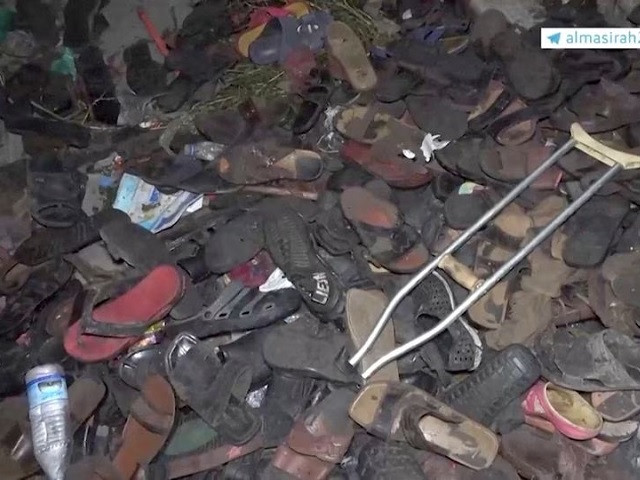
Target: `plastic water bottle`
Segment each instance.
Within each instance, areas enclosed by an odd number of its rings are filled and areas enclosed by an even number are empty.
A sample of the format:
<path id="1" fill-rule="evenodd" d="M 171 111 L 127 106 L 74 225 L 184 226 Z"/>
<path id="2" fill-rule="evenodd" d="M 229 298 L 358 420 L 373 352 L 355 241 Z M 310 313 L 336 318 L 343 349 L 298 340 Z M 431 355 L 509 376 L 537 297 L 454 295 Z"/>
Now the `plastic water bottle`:
<path id="1" fill-rule="evenodd" d="M 183 147 L 183 153 L 190 156 L 194 156 L 199 159 L 209 161 L 213 161 L 223 152 L 226 147 L 225 145 L 208 141 L 204 141 L 193 144 L 188 144 Z"/>
<path id="2" fill-rule="evenodd" d="M 35 457 L 47 477 L 51 480 L 64 480 L 65 472 L 69 462 L 70 444 L 69 430 L 70 426 L 67 388 L 62 367 L 56 364 L 46 364 L 34 368 L 28 371 L 25 377 L 29 407 L 29 415 L 31 426 L 33 448 Z"/>

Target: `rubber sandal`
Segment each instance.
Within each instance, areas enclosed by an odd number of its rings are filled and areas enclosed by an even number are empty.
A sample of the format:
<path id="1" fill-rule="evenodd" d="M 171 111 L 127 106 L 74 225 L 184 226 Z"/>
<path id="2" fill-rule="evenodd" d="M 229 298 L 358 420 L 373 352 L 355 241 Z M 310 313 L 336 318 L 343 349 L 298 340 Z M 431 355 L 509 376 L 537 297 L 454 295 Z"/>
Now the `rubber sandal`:
<path id="1" fill-rule="evenodd" d="M 517 53 L 514 58 L 510 59 L 505 66 L 505 74 L 514 90 L 525 100 L 538 100 L 554 93 L 559 88 L 561 79 L 559 73 L 555 70 L 553 65 L 549 58 L 542 52 L 536 49 L 528 48 Z"/>
<path id="2" fill-rule="evenodd" d="M 401 478 L 405 480 L 424 480 L 426 477 L 413 451 L 409 446 L 398 443 L 390 443 L 381 441 L 373 437 L 367 436 L 366 444 L 362 447 L 357 458 L 356 472 L 361 478 L 365 478 L 373 480 L 390 480 L 394 478 Z"/>
<path id="3" fill-rule="evenodd" d="M 465 230 L 478 220 L 493 204 L 491 191 L 486 188 L 470 182 L 466 182 L 450 195 L 444 203 L 444 218 L 447 225 L 452 228 L 458 230 Z"/>
<path id="4" fill-rule="evenodd" d="M 146 182 L 159 188 L 180 188 L 183 182 L 202 173 L 204 166 L 202 162 L 194 156 L 181 153 L 172 156 L 163 151 L 158 151 L 153 153 L 148 157 L 143 158 L 138 161 L 131 161 L 126 163 L 125 172 L 141 178 Z"/>
<path id="5" fill-rule="evenodd" d="M 16 339 L 27 330 L 35 312 L 38 307 L 57 292 L 71 277 L 73 270 L 70 264 L 62 260 L 58 259 L 45 264 L 32 272 L 20 290 L 6 297 L 6 303 L 0 315 L 0 335 L 8 339 Z"/>
<path id="6" fill-rule="evenodd" d="M 56 257 L 77 251 L 90 244 L 100 240 L 99 230 L 101 226 L 119 215 L 127 215 L 122 212 L 112 209 L 108 209 L 98 213 L 91 217 L 80 215 L 76 223 L 72 227 L 63 228 L 35 230 L 32 235 L 20 244 L 12 256 L 20 263 L 31 266 L 37 265 Z"/>
<path id="7" fill-rule="evenodd" d="M 530 350 L 521 345 L 513 345 L 506 348 L 492 358 L 485 360 L 476 371 L 461 381 L 446 389 L 441 396 L 441 400 L 454 409 L 487 426 L 491 426 L 499 415 L 509 403 L 527 391 L 538 379 L 540 375 L 540 366 Z"/>
<path id="8" fill-rule="evenodd" d="M 152 325 L 162 319 L 169 311 L 183 296 L 185 287 L 185 279 L 180 270 L 171 265 L 163 265 L 155 268 L 125 293 L 114 299 L 110 299 L 103 305 L 99 305 L 100 301 L 122 286 L 120 282 L 95 289 L 87 294 L 84 303 L 80 327 L 84 335 L 88 335 L 124 338 L 143 335 Z"/>
<path id="9" fill-rule="evenodd" d="M 260 35 L 249 46 L 249 57 L 253 63 L 260 65 L 267 65 L 279 62 L 283 64 L 294 51 L 307 48 L 312 52 L 322 49 L 327 32 L 328 26 L 333 20 L 329 13 L 324 11 L 312 11 L 299 18 L 288 16 L 275 17 L 268 21 Z"/>
<path id="10" fill-rule="evenodd" d="M 528 392 L 522 403 L 523 412 L 527 415 L 539 417 L 551 423 L 554 428 L 567 437 L 577 440 L 586 440 L 596 437 L 602 428 L 603 420 L 599 413 L 585 400 L 577 392 L 556 386 L 550 383 L 537 382 Z"/>
<path id="11" fill-rule="evenodd" d="M 118 375 L 122 381 L 131 387 L 140 390 L 148 378 L 153 375 L 164 373 L 164 357 L 165 349 L 160 345 L 148 345 L 141 348 L 133 350 L 121 358 L 118 363 Z"/>
<path id="12" fill-rule="evenodd" d="M 388 201 L 361 187 L 353 187 L 345 190 L 341 196 L 341 204 L 344 215 L 354 228 L 374 259 L 389 270 L 403 273 L 414 272 L 424 265 L 429 259 L 429 255 L 418 233 L 405 222 L 397 207 Z"/>
<path id="13" fill-rule="evenodd" d="M 223 179 L 233 184 L 246 185 L 253 185 L 278 180 L 287 179 L 303 181 L 312 181 L 320 176 L 324 168 L 321 155 L 309 150 L 301 150 L 281 145 L 274 140 L 269 139 L 264 141 L 247 143 L 232 146 L 223 153 L 219 158 L 216 165 L 216 171 Z"/>
<path id="14" fill-rule="evenodd" d="M 64 347 L 68 354 L 82 362 L 96 362 L 112 359 L 135 343 L 139 337 L 145 333 L 145 325 L 151 325 L 163 319 L 169 311 L 182 296 L 184 284 L 178 270 L 172 270 L 171 275 L 167 269 L 172 267 L 157 267 L 162 269 L 150 278 L 146 277 L 122 295 L 100 305 L 92 311 L 89 307 L 94 301 L 89 297 L 85 302 L 85 318 L 92 318 L 90 329 L 95 329 L 105 333 L 120 335 L 134 331 L 139 332 L 133 336 L 109 337 L 83 333 L 84 321 L 79 321 L 70 326 L 64 337 Z M 120 324 L 114 320 L 124 321 L 128 319 L 136 321 L 137 325 Z M 173 277 L 174 281 L 166 284 L 156 284 L 156 279 L 167 280 Z M 151 298 L 157 303 L 152 305 Z"/>
<path id="15" fill-rule="evenodd" d="M 266 292 L 262 292 L 257 288 L 247 288 L 236 282 L 232 282 L 223 289 L 214 301 L 192 316 L 181 319 L 176 319 L 166 324 L 164 330 L 167 335 L 175 335 L 182 331 L 194 332 L 199 339 L 226 333 L 244 331 L 257 328 L 262 328 L 284 319 L 293 314 L 301 307 L 301 296 L 295 289 L 289 288 Z"/>
<path id="16" fill-rule="evenodd" d="M 555 332 L 548 332 L 539 338 L 535 350 L 543 370 L 543 376 L 556 385 L 583 392 L 601 391 L 640 390 L 640 378 L 638 374 L 637 344 L 635 340 L 615 330 L 607 329 L 597 333 L 587 335 L 565 329 L 560 329 Z"/>
<path id="17" fill-rule="evenodd" d="M 595 270 L 590 273 L 588 280 L 588 303 L 602 324 L 608 328 L 611 328 L 631 337 L 634 337 L 640 333 L 640 327 L 636 322 L 638 315 L 639 309 L 619 301 L 611 289 L 610 282 L 604 279 L 600 271 Z"/>
<path id="18" fill-rule="evenodd" d="M 506 146 L 515 146 L 523 144 L 534 136 L 538 121 L 541 115 L 540 110 L 534 107 L 527 106 L 525 102 L 516 97 L 486 128 L 486 132 L 500 144 Z"/>
<path id="19" fill-rule="evenodd" d="M 410 188 L 419 187 L 428 183 L 433 177 L 432 172 L 419 163 L 399 155 L 391 155 L 382 148 L 383 142 L 387 143 L 390 136 L 376 142 L 377 148 L 373 148 L 349 139 L 341 148 L 341 156 L 346 160 L 360 166 L 373 175 L 383 180 L 391 186 L 401 188 Z"/>
<path id="20" fill-rule="evenodd" d="M 614 130 L 623 126 L 639 121 L 638 107 L 640 107 L 640 101 L 620 85 L 603 78 L 596 85 L 586 85 L 562 107 L 556 110 L 550 117 L 550 122 L 553 127 L 563 131 L 568 131 L 571 123 L 579 122 L 587 133 L 599 133 Z"/>
<path id="21" fill-rule="evenodd" d="M 528 273 L 521 276 L 520 283 L 520 287 L 524 290 L 541 294 L 553 298 L 559 298 L 562 294 L 562 287 L 585 279 L 583 272 L 569 267 L 561 260 L 555 259 L 543 252 L 542 249 L 536 249 L 529 257 L 529 266 Z"/>
<path id="22" fill-rule="evenodd" d="M 375 382 L 364 386 L 352 404 L 349 413 L 352 419 L 372 434 L 386 440 L 407 441 L 414 447 L 427 450 L 432 450 L 475 470 L 479 470 L 489 467 L 497 455 L 499 445 L 498 438 L 489 430 L 445 405 L 422 390 L 407 384 L 396 382 Z"/>
<path id="23" fill-rule="evenodd" d="M 13 258 L 8 258 L 0 263 L 0 294 L 5 295 L 10 295 L 15 293 L 23 287 L 32 272 L 33 268 L 20 263 Z"/>
<path id="24" fill-rule="evenodd" d="M 372 67 L 362 43 L 354 31 L 345 23 L 336 21 L 329 24 L 327 31 L 327 45 L 331 60 L 339 66 L 347 80 L 355 90 L 360 92 L 371 91 L 376 87 L 377 79 L 375 72 Z"/>
<path id="25" fill-rule="evenodd" d="M 562 252 L 563 259 L 568 266 L 579 268 L 591 268 L 600 264 L 604 261 L 616 233 L 629 209 L 629 203 L 624 199 L 617 197 L 595 197 L 586 203 L 575 215 L 570 218 L 562 229 L 562 233 L 568 237 Z"/>
<path id="26" fill-rule="evenodd" d="M 277 327 L 270 332 L 263 343 L 263 356 L 268 365 L 272 368 L 295 373 L 309 377 L 343 384 L 358 383 L 361 379 L 356 371 L 346 366 L 347 342 L 346 336 L 330 328 L 322 326 L 314 319 L 304 317 L 291 324 Z"/>
<path id="27" fill-rule="evenodd" d="M 285 442 L 279 446 L 270 464 L 272 468 L 279 472 L 285 472 L 294 477 L 299 477 L 302 472 L 308 480 L 322 480 L 327 478 L 336 465 L 341 462 L 351 443 L 354 433 L 354 426 L 348 416 L 347 409 L 354 397 L 354 393 L 346 389 L 338 389 L 330 393 L 327 397 L 304 413 L 294 424 Z M 271 476 L 267 473 L 267 479 Z"/>
<path id="28" fill-rule="evenodd" d="M 594 407 L 603 418 L 605 420 L 611 422 L 621 422 L 629 419 L 637 414 L 640 410 L 640 391 L 629 390 L 631 391 L 594 392 L 591 395 L 591 402 Z"/>
<path id="29" fill-rule="evenodd" d="M 440 140 L 447 141 L 457 140 L 464 135 L 467 130 L 467 113 L 461 110 L 456 109 L 450 102 L 444 99 L 435 97 L 410 95 L 405 100 L 409 112 L 416 125 L 423 131 L 431 134 L 440 136 Z"/>
<path id="30" fill-rule="evenodd" d="M 342 110 L 335 116 L 334 125 L 335 129 L 342 135 L 347 138 L 365 144 L 372 144 L 381 139 L 389 135 L 388 123 L 392 117 L 391 113 L 387 112 L 380 103 L 374 103 L 368 106 L 354 105 L 350 106 Z"/>
<path id="31" fill-rule="evenodd" d="M 602 267 L 602 277 L 609 282 L 612 292 L 618 300 L 628 305 L 636 308 L 640 307 L 640 303 L 635 297 L 634 293 L 636 289 L 637 279 L 635 273 L 635 269 L 640 262 L 640 258 L 636 252 L 625 254 L 614 254 L 609 256 L 605 261 Z"/>
<path id="32" fill-rule="evenodd" d="M 232 220 L 214 232 L 207 241 L 204 253 L 206 265 L 211 272 L 220 274 L 229 272 L 235 267 L 252 259 L 264 246 L 264 238 L 261 218 L 257 213 L 247 212 Z"/>
<path id="33" fill-rule="evenodd" d="M 191 335 L 183 333 L 176 337 L 166 352 L 165 363 L 168 376 L 179 397 L 224 438 L 238 445 L 246 443 L 255 436 L 261 426 L 260 419 L 243 403 L 251 383 L 251 369 L 249 365 L 232 359 L 222 364 L 214 350 Z"/>
<path id="34" fill-rule="evenodd" d="M 552 435 L 527 425 L 522 425 L 516 429 L 503 435 L 501 439 L 501 455 L 515 467 L 519 474 L 525 478 L 540 480 L 556 480 L 560 474 L 567 478 L 584 478 L 584 469 L 590 457 L 587 453 L 572 445 L 558 434 Z"/>
<path id="35" fill-rule="evenodd" d="M 344 294 L 341 286 L 335 274 L 319 257 L 317 253 L 307 226 L 302 218 L 293 210 L 284 204 L 275 203 L 265 212 L 264 233 L 267 248 L 274 262 L 285 274 L 302 296 L 303 300 L 312 312 L 324 319 L 330 320 L 341 314 L 344 308 Z"/>
<path id="36" fill-rule="evenodd" d="M 422 81 L 418 75 L 411 71 L 393 64 L 391 67 L 386 69 L 382 73 L 378 72 L 378 81 L 375 92 L 376 99 L 381 102 L 390 103 L 401 100 L 411 93 Z"/>
<path id="37" fill-rule="evenodd" d="M 299 108 L 291 128 L 294 135 L 301 135 L 310 131 L 318 122 L 324 113 L 329 103 L 333 89 L 325 85 L 316 85 L 308 88 L 301 96 L 303 100 Z"/>
<path id="38" fill-rule="evenodd" d="M 210 141 L 223 145 L 231 145 L 236 143 L 247 134 L 249 133 L 250 126 L 241 113 L 236 110 L 225 110 L 221 111 L 201 113 L 195 117 L 194 124 L 198 131 Z"/>
<path id="39" fill-rule="evenodd" d="M 339 195 L 335 192 L 326 191 L 321 197 L 318 202 L 322 211 L 315 216 L 312 226 L 313 237 L 320 247 L 324 249 L 333 256 L 337 256 L 350 254 L 359 243 L 359 237 L 350 226 L 343 214 L 339 202 Z"/>
<path id="40" fill-rule="evenodd" d="M 345 324 L 346 330 L 350 336 L 353 351 L 357 351 L 363 344 L 388 302 L 383 292 L 375 290 L 349 289 L 346 294 L 345 315 Z M 393 322 L 390 322 L 383 330 L 378 338 L 369 351 L 363 358 L 361 363 L 358 367 L 360 373 L 365 370 L 378 358 L 392 350 L 395 345 L 395 340 Z M 371 381 L 400 381 L 396 362 L 391 362 L 372 376 Z"/>
<path id="41" fill-rule="evenodd" d="M 638 422 L 629 420 L 630 421 L 614 422 L 603 422 L 603 426 L 596 440 L 601 440 L 605 442 L 616 443 L 621 443 L 629 440 L 634 437 L 638 429 Z"/>
<path id="42" fill-rule="evenodd" d="M 249 49 L 252 42 L 259 38 L 265 27 L 269 17 L 292 15 L 298 18 L 309 13 L 309 6 L 304 2 L 294 2 L 279 8 L 270 7 L 258 10 L 259 18 L 265 20 L 260 22 L 253 19 L 253 12 L 252 15 L 252 22 L 250 22 L 251 27 L 239 36 L 236 45 L 238 52 L 245 57 L 249 57 Z"/>
<path id="43" fill-rule="evenodd" d="M 131 479 L 145 465 L 149 464 L 164 446 L 173 426 L 176 406 L 175 399 L 171 386 L 161 375 L 153 375 L 146 381 L 139 396 L 133 403 L 122 433 L 122 443 L 112 463 L 123 479 Z"/>
<path id="44" fill-rule="evenodd" d="M 37 222 L 46 227 L 62 228 L 72 226 L 82 214 L 81 203 L 84 192 L 84 180 L 78 171 L 64 171 L 60 160 L 53 156 L 31 158 L 27 167 L 27 184 L 31 198 L 31 215 Z"/>
<path id="45" fill-rule="evenodd" d="M 476 471 L 461 465 L 447 458 L 432 452 L 424 451 L 414 451 L 414 457 L 420 461 L 422 471 L 424 476 L 419 478 L 445 478 L 449 480 L 520 480 L 520 477 L 513 466 L 505 460 L 499 454 L 495 459 L 491 466 L 481 471 Z"/>

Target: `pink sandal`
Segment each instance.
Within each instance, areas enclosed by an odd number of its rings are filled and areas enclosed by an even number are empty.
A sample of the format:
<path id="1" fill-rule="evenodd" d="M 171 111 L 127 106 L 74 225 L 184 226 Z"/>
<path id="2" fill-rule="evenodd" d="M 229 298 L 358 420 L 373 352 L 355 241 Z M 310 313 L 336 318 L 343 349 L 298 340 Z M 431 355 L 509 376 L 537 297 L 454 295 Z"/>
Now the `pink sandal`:
<path id="1" fill-rule="evenodd" d="M 548 423 L 562 434 L 572 439 L 579 440 L 586 440 L 596 437 L 602 428 L 603 420 L 600 414 L 585 400 L 577 392 L 559 387 L 550 383 L 539 382 L 530 389 L 522 403 L 523 410 L 528 422 L 540 428 L 547 429 L 544 423 Z"/>

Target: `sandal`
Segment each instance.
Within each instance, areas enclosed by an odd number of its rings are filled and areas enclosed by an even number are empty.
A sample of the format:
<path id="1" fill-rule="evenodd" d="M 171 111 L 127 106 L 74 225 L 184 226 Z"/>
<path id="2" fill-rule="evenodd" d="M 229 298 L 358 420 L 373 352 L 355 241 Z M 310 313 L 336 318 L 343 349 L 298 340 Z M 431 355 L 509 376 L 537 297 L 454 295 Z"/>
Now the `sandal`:
<path id="1" fill-rule="evenodd" d="M 189 334 L 183 333 L 176 337 L 166 352 L 165 363 L 168 376 L 179 397 L 218 433 L 233 443 L 240 445 L 246 443 L 254 437 L 261 427 L 260 418 L 243 402 L 251 384 L 251 369 L 247 364 L 233 360 L 228 360 L 223 365 L 212 348 Z"/>
<path id="2" fill-rule="evenodd" d="M 374 259 L 389 270 L 402 273 L 407 273 L 416 271 L 429 261 L 429 255 L 418 233 L 411 227 L 405 223 L 401 213 L 396 206 L 362 187 L 353 187 L 345 189 L 341 196 L 341 204 L 344 215 L 354 228 Z"/>
<path id="3" fill-rule="evenodd" d="M 479 470 L 489 467 L 496 457 L 499 445 L 498 438 L 489 430 L 478 423 L 462 415 L 434 398 L 424 391 L 411 385 L 398 382 L 376 382 L 365 385 L 352 404 L 349 413 L 351 418 L 373 435 L 387 440 L 406 441 L 416 448 L 434 451 L 474 470 Z"/>
<path id="4" fill-rule="evenodd" d="M 340 67 L 341 72 L 354 89 L 359 92 L 371 91 L 376 87 L 377 79 L 375 72 L 369 60 L 361 41 L 353 30 L 346 23 L 336 21 L 329 24 L 327 31 L 327 44 L 330 60 Z"/>
<path id="5" fill-rule="evenodd" d="M 594 407 L 603 418 L 605 420 L 611 422 L 621 422 L 629 419 L 637 414 L 640 410 L 640 390 L 631 390 L 629 391 L 595 392 L 591 393 L 591 402 Z"/>

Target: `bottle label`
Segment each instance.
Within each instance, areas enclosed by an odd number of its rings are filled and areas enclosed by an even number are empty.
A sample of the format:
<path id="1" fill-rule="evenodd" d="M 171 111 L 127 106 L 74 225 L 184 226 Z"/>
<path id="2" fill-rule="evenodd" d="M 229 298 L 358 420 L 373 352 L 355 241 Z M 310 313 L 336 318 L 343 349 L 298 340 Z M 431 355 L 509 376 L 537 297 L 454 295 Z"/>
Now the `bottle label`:
<path id="1" fill-rule="evenodd" d="M 56 373 L 52 373 L 32 380 L 27 385 L 27 394 L 30 407 L 35 407 L 54 400 L 68 400 L 66 382 L 64 376 Z"/>

